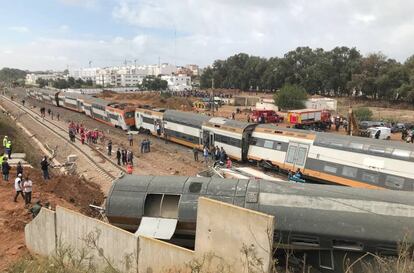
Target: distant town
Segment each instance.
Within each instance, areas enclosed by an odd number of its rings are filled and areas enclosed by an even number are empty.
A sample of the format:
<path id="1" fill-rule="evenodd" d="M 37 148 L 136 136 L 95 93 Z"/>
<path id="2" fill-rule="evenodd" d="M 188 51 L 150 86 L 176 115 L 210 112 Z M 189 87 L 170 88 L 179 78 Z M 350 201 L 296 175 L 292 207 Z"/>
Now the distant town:
<path id="1" fill-rule="evenodd" d="M 171 91 L 182 91 L 189 90 L 198 85 L 198 81 L 193 82 L 192 79 L 197 78 L 202 72 L 198 65 L 192 64 L 184 66 L 178 66 L 166 63 L 151 65 L 132 65 L 105 67 L 94 67 L 71 69 L 61 72 L 50 71 L 42 73 L 30 73 L 26 75 L 25 82 L 26 85 L 39 85 L 39 82 L 45 82 L 45 84 L 55 82 L 61 79 L 67 80 L 72 77 L 75 80 L 81 80 L 91 86 L 111 88 L 122 87 L 136 87 L 142 84 L 146 77 L 158 77 L 167 83 L 167 89 Z"/>

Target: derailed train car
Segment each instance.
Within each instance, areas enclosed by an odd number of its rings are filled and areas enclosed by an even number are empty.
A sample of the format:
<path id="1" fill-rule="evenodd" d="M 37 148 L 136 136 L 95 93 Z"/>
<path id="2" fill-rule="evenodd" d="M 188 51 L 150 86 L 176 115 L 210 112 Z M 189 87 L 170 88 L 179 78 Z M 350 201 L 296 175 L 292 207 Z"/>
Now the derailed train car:
<path id="1" fill-rule="evenodd" d="M 174 234 L 172 240 L 178 241 L 192 238 L 195 233 L 198 197 L 203 196 L 276 216 L 276 227 L 274 238 L 274 247 L 292 250 L 299 255 L 306 253 L 307 261 L 324 272 L 341 272 L 344 257 L 357 258 L 368 252 L 384 255 L 398 255 L 398 243 L 404 241 L 409 244 L 414 244 L 414 201 L 411 193 L 386 190 L 373 190 L 310 184 L 300 184 L 260 180 L 248 180 L 169 176 L 165 177 L 128 175 L 115 180 L 106 201 L 106 215 L 111 224 L 134 232 L 139 228 L 151 230 L 156 234 L 161 225 L 164 233 Z M 176 220 L 172 223 L 158 225 L 164 219 Z M 155 218 L 160 221 L 148 221 Z M 171 239 L 165 236 L 160 239 Z"/>

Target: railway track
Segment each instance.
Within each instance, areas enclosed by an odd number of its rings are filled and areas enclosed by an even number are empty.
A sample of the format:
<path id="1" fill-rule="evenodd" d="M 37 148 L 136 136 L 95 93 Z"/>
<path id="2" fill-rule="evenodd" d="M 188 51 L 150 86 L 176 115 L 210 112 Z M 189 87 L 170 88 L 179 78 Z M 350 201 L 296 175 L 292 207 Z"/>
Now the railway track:
<path id="1" fill-rule="evenodd" d="M 109 163 L 113 167 L 121 172 L 125 172 L 125 170 L 114 162 L 103 153 L 97 149 L 92 146 L 84 145 L 80 147 L 72 142 L 68 138 L 68 134 L 66 128 L 63 128 L 46 119 L 42 118 L 39 114 L 29 109 L 5 96 L 1 96 L 4 100 L 10 103 L 16 107 L 37 122 L 46 128 L 64 141 L 68 144 L 78 152 L 84 156 L 88 163 L 95 167 L 98 172 L 102 177 L 111 182 L 118 177 L 107 170 L 107 166 L 97 162 L 93 159 L 87 151 L 92 151 L 96 153 L 105 160 L 103 163 Z"/>

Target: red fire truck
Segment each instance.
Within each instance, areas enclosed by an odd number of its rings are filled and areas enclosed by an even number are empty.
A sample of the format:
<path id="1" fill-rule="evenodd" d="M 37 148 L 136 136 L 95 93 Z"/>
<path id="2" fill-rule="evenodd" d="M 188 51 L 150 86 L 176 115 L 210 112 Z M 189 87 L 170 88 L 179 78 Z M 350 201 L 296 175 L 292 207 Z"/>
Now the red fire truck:
<path id="1" fill-rule="evenodd" d="M 273 110 L 253 110 L 252 112 L 251 119 L 253 122 L 262 123 L 278 123 L 283 121 L 283 117 L 279 115 Z"/>

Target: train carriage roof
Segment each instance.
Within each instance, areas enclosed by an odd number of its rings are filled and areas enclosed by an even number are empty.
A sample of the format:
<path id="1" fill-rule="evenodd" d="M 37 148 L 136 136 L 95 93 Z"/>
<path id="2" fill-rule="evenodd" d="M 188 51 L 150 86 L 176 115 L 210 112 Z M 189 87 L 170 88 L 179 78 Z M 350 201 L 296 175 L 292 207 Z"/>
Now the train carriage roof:
<path id="1" fill-rule="evenodd" d="M 91 104 L 97 105 L 106 106 L 110 104 L 110 102 L 100 98 L 93 97 L 89 97 L 85 99 L 85 102 Z"/>
<path id="2" fill-rule="evenodd" d="M 175 110 L 166 110 L 164 114 L 164 120 L 174 122 L 181 124 L 185 124 L 191 126 L 201 128 L 202 124 L 210 119 L 211 117 L 209 116 L 198 114 L 186 112 L 183 112 Z"/>
<path id="3" fill-rule="evenodd" d="M 37 92 L 44 94 L 46 94 L 54 96 L 60 92 L 60 90 L 55 90 L 47 89 L 41 88 L 43 89 L 36 89 Z"/>
<path id="4" fill-rule="evenodd" d="M 394 149 L 403 150 L 409 152 L 414 152 L 414 145 L 398 141 L 382 140 L 375 139 L 364 137 L 355 136 L 341 135 L 333 133 L 321 132 L 317 132 L 297 129 L 287 128 L 283 128 L 269 124 L 260 124 L 255 128 L 261 128 L 275 130 L 285 132 L 297 133 L 311 135 L 315 135 L 314 145 L 319 146 L 328 146 L 332 147 L 336 149 L 349 149 L 353 147 L 357 144 L 361 146 L 366 146 L 386 149 L 390 150 Z"/>
<path id="5" fill-rule="evenodd" d="M 75 99 L 84 99 L 89 97 L 89 96 L 84 94 L 72 92 L 63 92 L 65 93 L 60 93 L 62 94 L 66 97 L 68 98 Z"/>
<path id="6" fill-rule="evenodd" d="M 233 128 L 244 129 L 248 127 L 249 126 L 254 125 L 254 123 L 249 123 L 241 121 L 234 120 L 220 117 L 212 117 L 214 118 L 210 118 L 207 122 L 214 125 L 215 124 Z"/>

